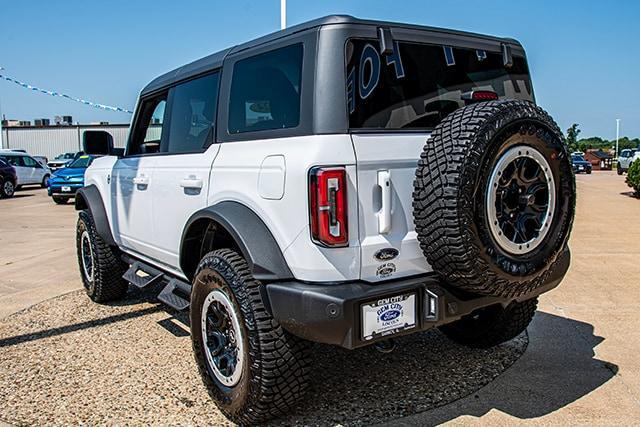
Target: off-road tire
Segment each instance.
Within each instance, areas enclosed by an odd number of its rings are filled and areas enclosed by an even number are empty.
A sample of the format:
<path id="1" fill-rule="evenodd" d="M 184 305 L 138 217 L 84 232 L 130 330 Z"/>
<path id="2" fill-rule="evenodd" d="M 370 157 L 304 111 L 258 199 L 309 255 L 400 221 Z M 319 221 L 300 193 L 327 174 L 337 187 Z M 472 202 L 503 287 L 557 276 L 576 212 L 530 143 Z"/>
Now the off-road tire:
<path id="1" fill-rule="evenodd" d="M 53 201 L 57 204 L 62 205 L 67 204 L 67 203 L 69 199 L 68 197 L 54 196 L 52 196 Z"/>
<path id="2" fill-rule="evenodd" d="M 473 348 L 487 348 L 495 346 L 516 337 L 528 327 L 535 313 L 537 305 L 537 297 L 521 302 L 512 302 L 506 308 L 499 305 L 482 308 L 454 322 L 441 326 L 440 330 L 450 339 L 460 344 Z"/>
<path id="3" fill-rule="evenodd" d="M 455 288 L 469 293 L 509 297 L 524 295 L 543 285 L 564 250 L 572 225 L 575 207 L 575 180 L 566 143 L 558 126 L 545 111 L 528 101 L 504 100 L 473 104 L 451 113 L 438 125 L 425 145 L 419 160 L 414 183 L 413 201 L 414 221 L 420 245 L 427 260 L 443 281 Z M 524 143 L 534 145 L 549 163 L 555 180 L 556 204 L 550 217 L 550 227 L 540 245 L 527 254 L 511 254 L 501 248 L 492 235 L 487 220 L 485 195 L 492 169 L 500 156 L 507 150 Z"/>
<path id="4" fill-rule="evenodd" d="M 208 253 L 200 262 L 194 277 L 191 298 L 191 333 L 194 355 L 202 379 L 211 397 L 223 413 L 231 420 L 240 424 L 256 424 L 285 413 L 301 399 L 307 388 L 310 365 L 310 344 L 287 333 L 267 311 L 262 296 L 261 283 L 252 277 L 246 261 L 231 249 L 221 249 Z M 215 289 L 223 291 L 231 301 L 240 319 L 240 324 L 243 329 L 245 354 L 242 375 L 237 384 L 231 387 L 224 386 L 215 376 L 206 358 L 201 328 L 201 318 L 204 302 L 210 292 Z"/>
<path id="5" fill-rule="evenodd" d="M 108 245 L 98 234 L 90 211 L 84 210 L 79 213 L 76 236 L 77 254 L 80 273 L 86 293 L 94 302 L 103 303 L 118 300 L 125 296 L 129 285 L 122 277 L 128 266 L 121 259 L 121 254 L 118 248 Z M 93 280 L 89 279 L 84 271 L 81 246 L 81 240 L 85 230 L 88 234 L 93 257 Z"/>

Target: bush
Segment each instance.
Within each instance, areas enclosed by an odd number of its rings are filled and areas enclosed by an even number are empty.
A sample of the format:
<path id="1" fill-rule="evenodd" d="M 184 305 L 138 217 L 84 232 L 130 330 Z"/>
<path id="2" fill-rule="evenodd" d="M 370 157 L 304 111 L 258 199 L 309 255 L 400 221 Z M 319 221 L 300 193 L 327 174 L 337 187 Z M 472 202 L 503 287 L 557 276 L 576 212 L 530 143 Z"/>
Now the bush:
<path id="1" fill-rule="evenodd" d="M 636 159 L 630 166 L 627 173 L 626 182 L 628 186 L 632 188 L 635 192 L 636 196 L 640 197 L 640 159 Z"/>

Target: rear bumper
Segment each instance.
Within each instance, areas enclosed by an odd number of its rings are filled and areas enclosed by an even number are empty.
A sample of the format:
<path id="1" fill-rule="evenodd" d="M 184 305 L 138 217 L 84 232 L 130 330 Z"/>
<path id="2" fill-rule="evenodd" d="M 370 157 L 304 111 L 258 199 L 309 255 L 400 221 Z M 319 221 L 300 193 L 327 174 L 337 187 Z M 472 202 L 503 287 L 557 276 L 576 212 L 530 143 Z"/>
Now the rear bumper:
<path id="1" fill-rule="evenodd" d="M 532 292 L 517 298 L 503 298 L 487 296 L 468 298 L 456 295 L 441 283 L 435 275 L 428 275 L 376 284 L 357 282 L 331 285 L 327 284 L 312 284 L 297 282 L 283 282 L 267 284 L 265 289 L 271 313 L 287 331 L 299 337 L 310 341 L 341 346 L 350 349 L 361 347 L 386 339 L 426 330 L 452 322 L 482 307 L 498 304 L 505 306 L 513 301 L 524 301 L 555 288 L 561 281 L 570 265 L 570 252 L 566 249 L 560 262 L 545 284 Z M 361 307 L 363 303 L 414 292 L 417 298 L 415 327 L 392 335 L 381 336 L 368 340 L 363 340 L 362 331 Z M 428 304 L 435 304 L 437 310 L 430 309 Z"/>

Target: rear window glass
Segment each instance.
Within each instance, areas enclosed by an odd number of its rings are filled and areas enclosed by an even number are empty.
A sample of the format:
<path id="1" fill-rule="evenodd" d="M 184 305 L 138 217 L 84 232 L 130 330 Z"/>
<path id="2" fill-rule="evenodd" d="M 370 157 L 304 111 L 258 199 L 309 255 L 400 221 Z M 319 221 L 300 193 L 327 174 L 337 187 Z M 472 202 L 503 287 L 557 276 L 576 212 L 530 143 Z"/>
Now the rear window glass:
<path id="1" fill-rule="evenodd" d="M 298 126 L 300 115 L 300 102 L 303 49 L 302 43 L 289 46 L 239 61 L 234 66 L 231 88 L 228 127 L 229 134 L 264 130 L 289 128 Z"/>
<path id="2" fill-rule="evenodd" d="M 479 50 L 395 41 L 392 55 L 379 56 L 379 43 L 375 40 L 352 39 L 347 42 L 346 48 L 347 80 L 347 99 L 350 129 L 428 129 L 434 127 L 451 112 L 465 105 L 461 94 L 475 90 L 491 90 L 501 98 L 533 100 L 533 94 L 526 61 L 523 57 L 513 55 L 513 67 L 504 68 L 501 53 Z"/>

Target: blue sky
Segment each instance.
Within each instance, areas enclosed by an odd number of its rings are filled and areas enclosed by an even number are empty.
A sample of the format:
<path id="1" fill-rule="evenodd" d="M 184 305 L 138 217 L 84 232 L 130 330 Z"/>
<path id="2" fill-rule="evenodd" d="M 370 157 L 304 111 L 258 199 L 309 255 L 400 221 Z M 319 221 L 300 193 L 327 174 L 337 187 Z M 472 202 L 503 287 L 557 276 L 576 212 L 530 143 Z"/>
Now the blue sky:
<path id="1" fill-rule="evenodd" d="M 36 86 L 107 104 L 132 109 L 139 90 L 157 75 L 218 50 L 279 29 L 279 0 L 191 1 L 52 1 L 0 0 L 0 63 L 6 74 Z M 451 28 L 517 38 L 527 50 L 538 103 L 548 110 L 564 130 L 574 122 L 581 124 L 582 136 L 596 135 L 611 139 L 615 137 L 615 117 L 622 118 L 621 135 L 640 136 L 640 1 L 580 1 L 416 0 L 320 1 L 288 0 L 288 24 L 294 24 L 333 13 Z M 2 111 L 8 118 L 31 119 L 71 113 L 76 121 L 85 122 L 104 120 L 114 123 L 129 122 L 129 115 L 93 109 L 70 101 L 28 91 L 11 83 L 0 81 L 0 100 Z"/>

